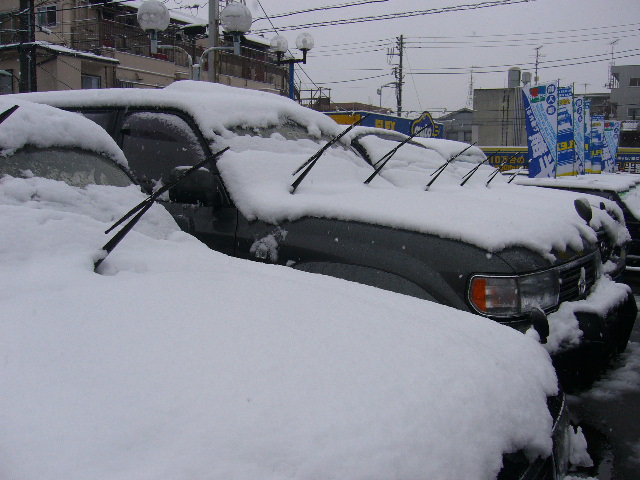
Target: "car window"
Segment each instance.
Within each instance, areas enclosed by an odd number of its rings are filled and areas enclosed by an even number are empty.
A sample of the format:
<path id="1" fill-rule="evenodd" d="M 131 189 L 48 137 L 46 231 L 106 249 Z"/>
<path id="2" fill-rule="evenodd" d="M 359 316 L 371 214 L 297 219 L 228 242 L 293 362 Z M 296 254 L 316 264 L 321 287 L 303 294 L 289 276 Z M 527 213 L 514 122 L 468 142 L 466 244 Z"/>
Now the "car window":
<path id="1" fill-rule="evenodd" d="M 206 153 L 196 134 L 188 123 L 176 114 L 156 112 L 133 112 L 126 117 L 121 131 L 122 137 L 122 148 L 129 162 L 130 167 L 137 179 L 145 190 L 151 191 L 158 182 L 166 182 L 172 170 L 177 167 L 194 165 L 206 159 Z"/>
<path id="2" fill-rule="evenodd" d="M 117 112 L 115 111 L 87 111 L 83 110 L 78 112 L 87 118 L 91 120 L 100 126 L 104 129 L 110 134 L 112 134 L 115 123 Z"/>
<path id="3" fill-rule="evenodd" d="M 71 186 L 84 187 L 90 184 L 122 186 L 127 186 L 133 183 L 126 173 L 110 160 L 96 153 L 79 149 L 57 148 L 42 149 L 28 146 L 7 157 L 0 157 L 0 175 L 7 174 L 16 177 L 40 177 L 63 181 Z"/>

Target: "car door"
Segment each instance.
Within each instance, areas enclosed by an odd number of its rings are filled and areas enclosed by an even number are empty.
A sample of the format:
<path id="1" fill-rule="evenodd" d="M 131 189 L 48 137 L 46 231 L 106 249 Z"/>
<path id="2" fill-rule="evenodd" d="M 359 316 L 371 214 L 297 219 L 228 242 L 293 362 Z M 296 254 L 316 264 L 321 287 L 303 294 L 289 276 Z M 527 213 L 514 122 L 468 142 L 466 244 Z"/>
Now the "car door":
<path id="1" fill-rule="evenodd" d="M 212 152 L 193 121 L 181 112 L 146 109 L 129 109 L 120 116 L 115 131 L 115 137 L 128 159 L 130 168 L 144 190 L 149 193 L 168 180 L 173 170 L 180 167 L 189 167 L 212 156 Z M 215 183 L 218 187 L 222 198 L 215 206 L 193 201 L 188 203 L 170 201 L 168 197 L 161 198 L 161 202 L 174 217 L 181 228 L 197 237 L 211 248 L 231 255 L 235 253 L 235 236 L 237 221 L 237 210 L 230 201 L 215 166 L 212 166 Z"/>

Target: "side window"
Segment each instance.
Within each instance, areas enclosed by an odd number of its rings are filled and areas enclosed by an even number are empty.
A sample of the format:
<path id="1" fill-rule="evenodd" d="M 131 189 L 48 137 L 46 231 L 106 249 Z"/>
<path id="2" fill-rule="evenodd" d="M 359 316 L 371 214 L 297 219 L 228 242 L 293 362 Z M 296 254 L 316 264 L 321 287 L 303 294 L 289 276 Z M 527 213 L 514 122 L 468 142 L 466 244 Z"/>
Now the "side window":
<path id="1" fill-rule="evenodd" d="M 117 112 L 115 111 L 86 111 L 82 110 L 77 112 L 82 115 L 100 126 L 105 130 L 112 136 L 115 123 Z"/>
<path id="2" fill-rule="evenodd" d="M 196 134 L 185 120 L 175 114 L 155 112 L 133 112 L 126 117 L 121 131 L 122 137 L 122 148 L 129 162 L 129 166 L 144 189 L 150 192 L 158 181 L 166 181 L 174 168 L 182 166 L 191 166 L 205 159 L 206 154 Z"/>

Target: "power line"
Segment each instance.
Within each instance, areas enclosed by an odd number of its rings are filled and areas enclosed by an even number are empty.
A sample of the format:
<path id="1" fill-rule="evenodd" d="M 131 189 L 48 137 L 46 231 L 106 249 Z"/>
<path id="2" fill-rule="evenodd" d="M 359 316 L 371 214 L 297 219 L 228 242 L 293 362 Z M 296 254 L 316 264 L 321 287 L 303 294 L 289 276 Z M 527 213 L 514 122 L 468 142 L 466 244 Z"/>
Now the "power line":
<path id="1" fill-rule="evenodd" d="M 316 28 L 328 26 L 345 25 L 350 24 L 412 17 L 468 10 L 474 10 L 521 3 L 526 3 L 537 0 L 492 0 L 474 4 L 467 4 L 448 7 L 434 8 L 426 10 L 386 14 L 354 18 L 323 21 L 304 24 L 291 25 L 284 27 L 278 27 L 282 30 L 294 30 Z M 255 33 L 265 33 L 271 31 L 271 29 L 259 29 L 252 32 Z"/>
<path id="2" fill-rule="evenodd" d="M 270 17 L 259 17 L 253 21 L 258 21 L 266 19 L 269 20 L 269 19 L 282 18 L 295 15 L 314 12 L 319 11 L 325 11 L 350 7 L 355 6 L 361 6 L 366 4 L 381 3 L 389 1 L 390 0 L 361 0 L 343 4 L 326 6 L 322 7 L 318 7 L 302 10 L 278 14 L 272 15 Z"/>

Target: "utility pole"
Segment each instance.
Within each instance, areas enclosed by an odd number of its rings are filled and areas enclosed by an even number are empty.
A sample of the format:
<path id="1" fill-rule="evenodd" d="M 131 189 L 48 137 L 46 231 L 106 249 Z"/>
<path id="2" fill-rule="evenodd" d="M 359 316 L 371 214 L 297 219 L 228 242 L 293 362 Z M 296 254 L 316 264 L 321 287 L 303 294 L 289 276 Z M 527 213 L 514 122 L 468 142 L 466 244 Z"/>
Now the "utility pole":
<path id="1" fill-rule="evenodd" d="M 543 46 L 539 46 L 535 48 L 536 52 L 535 68 L 534 83 L 534 84 L 538 84 L 539 80 L 538 72 L 538 68 L 540 56 L 540 51 L 542 47 Z"/>
<path id="2" fill-rule="evenodd" d="M 474 84 L 473 79 L 473 66 L 470 72 L 470 80 L 468 94 L 466 105 L 466 107 L 472 109 L 473 107 Z"/>
<path id="3" fill-rule="evenodd" d="M 20 58 L 20 70 L 19 89 L 20 93 L 27 92 L 37 91 L 36 70 L 35 22 L 35 15 L 34 0 L 20 0 L 19 34 L 20 42 L 19 48 Z"/>
<path id="4" fill-rule="evenodd" d="M 396 70 L 396 88 L 397 110 L 397 116 L 400 117 L 402 112 L 402 99 L 403 77 L 403 51 L 404 47 L 403 34 L 398 39 L 398 46 L 399 64 Z"/>

